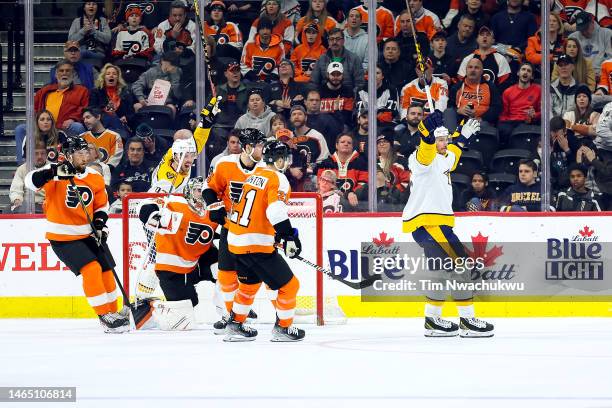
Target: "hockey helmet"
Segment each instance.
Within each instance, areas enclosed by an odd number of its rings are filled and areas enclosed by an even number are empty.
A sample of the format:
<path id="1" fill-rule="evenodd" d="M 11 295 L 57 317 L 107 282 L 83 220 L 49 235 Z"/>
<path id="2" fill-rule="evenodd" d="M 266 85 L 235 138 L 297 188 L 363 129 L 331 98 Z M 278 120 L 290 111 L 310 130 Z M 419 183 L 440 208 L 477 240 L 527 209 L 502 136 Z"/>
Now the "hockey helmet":
<path id="1" fill-rule="evenodd" d="M 266 142 L 263 148 L 262 153 L 263 159 L 266 164 L 273 164 L 277 170 L 282 171 L 286 170 L 291 163 L 291 157 L 290 150 L 289 146 L 285 143 L 281 141 L 277 140 Z M 278 159 L 283 159 L 284 163 L 283 168 L 278 168 L 276 164 Z"/>
<path id="2" fill-rule="evenodd" d="M 260 130 L 252 128 L 240 129 L 238 136 L 241 147 L 244 150 L 247 145 L 255 146 L 260 143 L 264 143 L 266 141 L 266 137 Z"/>
<path id="3" fill-rule="evenodd" d="M 197 148 L 195 142 L 193 138 L 187 139 L 178 139 L 173 142 L 172 146 L 172 150 L 173 154 L 197 153 Z"/>
<path id="4" fill-rule="evenodd" d="M 202 195 L 204 188 L 204 181 L 203 177 L 195 177 L 190 179 L 184 189 L 184 197 L 188 203 L 189 206 L 195 211 L 202 214 L 205 208 L 206 204 L 204 199 Z"/>
<path id="5" fill-rule="evenodd" d="M 77 151 L 84 150 L 88 150 L 88 145 L 87 141 L 83 138 L 79 136 L 69 136 L 62 144 L 61 150 L 64 155 L 71 154 Z"/>

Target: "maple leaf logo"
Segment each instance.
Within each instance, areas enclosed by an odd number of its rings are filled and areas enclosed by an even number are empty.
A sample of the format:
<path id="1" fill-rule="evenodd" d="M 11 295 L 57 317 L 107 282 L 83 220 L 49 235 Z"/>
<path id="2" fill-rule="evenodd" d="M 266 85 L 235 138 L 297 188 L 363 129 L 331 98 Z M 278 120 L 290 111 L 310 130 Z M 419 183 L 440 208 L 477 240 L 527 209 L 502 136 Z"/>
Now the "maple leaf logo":
<path id="1" fill-rule="evenodd" d="M 484 260 L 484 266 L 489 267 L 494 265 L 497 258 L 503 255 L 502 247 L 497 245 L 487 251 L 488 240 L 488 236 L 483 236 L 480 231 L 477 236 L 471 236 L 473 250 L 466 248 L 467 253 L 470 258 L 475 259 L 480 258 Z"/>
<path id="2" fill-rule="evenodd" d="M 383 232 L 379 233 L 379 237 L 378 238 L 374 237 L 372 242 L 377 246 L 385 246 L 387 247 L 394 243 L 394 238 L 391 237 L 387 238 L 387 233 L 383 231 Z"/>
<path id="3" fill-rule="evenodd" d="M 591 237 L 594 233 L 595 231 L 588 228 L 590 227 L 586 226 L 583 226 L 585 227 L 581 230 L 579 230 L 579 234 L 583 237 Z"/>

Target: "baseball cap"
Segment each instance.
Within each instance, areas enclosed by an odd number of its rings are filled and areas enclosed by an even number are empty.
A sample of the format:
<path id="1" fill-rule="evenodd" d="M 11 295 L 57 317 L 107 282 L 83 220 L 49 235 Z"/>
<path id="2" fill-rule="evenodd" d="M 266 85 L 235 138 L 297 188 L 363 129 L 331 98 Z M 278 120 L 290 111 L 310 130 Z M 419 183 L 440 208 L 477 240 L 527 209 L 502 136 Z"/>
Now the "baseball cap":
<path id="1" fill-rule="evenodd" d="M 226 63 L 224 67 L 224 71 L 232 71 L 237 69 L 240 70 L 240 64 L 235 60 L 231 60 Z"/>
<path id="2" fill-rule="evenodd" d="M 289 140 L 294 137 L 294 135 L 292 131 L 288 129 L 284 128 L 283 128 L 276 131 L 275 134 L 276 139 L 285 142 Z"/>
<path id="3" fill-rule="evenodd" d="M 323 179 L 331 183 L 335 184 L 337 180 L 337 176 L 335 172 L 334 171 L 330 169 L 325 169 L 321 174 L 319 178 L 322 179 Z"/>
<path id="4" fill-rule="evenodd" d="M 327 73 L 329 74 L 334 72 L 338 72 L 343 73 L 344 71 L 344 69 L 342 63 L 335 61 L 329 64 L 327 68 Z"/>
<path id="5" fill-rule="evenodd" d="M 67 41 L 64 46 L 64 51 L 66 51 L 75 48 L 78 50 L 80 50 L 80 46 L 78 41 L 70 40 L 71 41 Z"/>
<path id="6" fill-rule="evenodd" d="M 226 7 L 223 1 L 219 0 L 215 0 L 210 3 L 207 8 L 208 8 L 209 11 L 212 11 L 214 9 L 221 9 L 225 10 L 226 8 Z"/>
<path id="7" fill-rule="evenodd" d="M 580 11 L 582 12 L 579 12 L 575 20 L 576 26 L 576 30 L 578 31 L 582 31 L 588 28 L 593 16 L 589 13 L 585 11 Z"/>
<path id="8" fill-rule="evenodd" d="M 319 32 L 319 28 L 317 24 L 311 23 L 312 24 L 308 24 L 304 29 L 304 31 L 312 30 L 318 33 Z"/>
<path id="9" fill-rule="evenodd" d="M 392 144 L 394 143 L 394 136 L 393 129 L 386 127 L 381 130 L 377 136 L 377 142 L 382 141 L 380 140 L 385 140 Z"/>
<path id="10" fill-rule="evenodd" d="M 485 31 L 491 33 L 489 34 L 493 35 L 493 31 L 488 26 L 484 25 L 479 29 L 478 34 L 480 34 Z"/>
<path id="11" fill-rule="evenodd" d="M 559 65 L 574 64 L 574 61 L 572 57 L 566 54 L 563 54 L 559 56 L 556 63 Z"/>

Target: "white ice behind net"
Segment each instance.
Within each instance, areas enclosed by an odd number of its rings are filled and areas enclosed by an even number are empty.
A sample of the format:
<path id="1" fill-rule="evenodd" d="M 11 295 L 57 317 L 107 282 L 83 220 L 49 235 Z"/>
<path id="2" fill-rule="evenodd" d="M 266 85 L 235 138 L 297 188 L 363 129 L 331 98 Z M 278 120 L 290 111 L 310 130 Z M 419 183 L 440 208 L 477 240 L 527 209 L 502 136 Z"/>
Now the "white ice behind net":
<path id="1" fill-rule="evenodd" d="M 138 292 L 139 296 L 147 296 L 164 297 L 153 271 L 155 259 L 155 248 L 150 246 L 143 226 L 138 217 L 139 206 L 147 199 L 141 197 L 128 199 L 128 240 L 124 243 L 128 249 L 127 262 L 129 266 L 129 291 L 131 298 Z M 299 230 L 302 247 L 301 257 L 317 263 L 317 241 L 316 216 L 316 199 L 312 197 L 290 199 L 289 213 L 293 226 Z M 295 322 L 303 324 L 316 323 L 317 297 L 317 272 L 309 266 L 300 261 L 287 259 L 292 270 L 300 282 L 300 289 L 298 293 Z M 333 291 L 338 283 L 323 277 L 323 317 L 326 324 L 345 324 L 346 318 Z M 219 319 L 212 301 L 214 288 L 211 282 L 201 282 L 197 287 L 200 302 L 196 308 L 197 321 L 209 323 Z M 274 323 L 275 313 L 263 284 L 252 307 L 259 316 L 258 322 Z M 151 293 L 146 287 L 155 288 Z"/>

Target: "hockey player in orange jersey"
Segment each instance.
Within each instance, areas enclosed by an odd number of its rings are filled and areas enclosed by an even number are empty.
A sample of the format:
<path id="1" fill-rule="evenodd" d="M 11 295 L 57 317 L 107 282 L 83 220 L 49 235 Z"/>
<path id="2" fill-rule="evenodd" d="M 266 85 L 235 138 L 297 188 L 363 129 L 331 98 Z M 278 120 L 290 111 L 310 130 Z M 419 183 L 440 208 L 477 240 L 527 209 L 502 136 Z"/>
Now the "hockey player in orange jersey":
<path id="1" fill-rule="evenodd" d="M 152 199 L 141 206 L 139 212 L 139 218 L 147 226 L 157 232 L 155 236 L 156 254 L 155 272 L 166 301 L 154 301 L 149 305 L 153 308 L 152 315 L 160 328 L 167 330 L 189 330 L 195 325 L 194 308 L 199 302 L 195 284 L 204 281 L 216 282 L 218 251 L 212 244 L 214 233 L 218 225 L 210 220 L 202 195 L 205 180 L 201 177 L 196 177 L 189 180 L 184 190 L 184 196 L 170 196 L 159 199 Z M 134 316 L 138 328 L 147 324 L 147 319 Z"/>
<path id="2" fill-rule="evenodd" d="M 82 275 L 84 293 L 107 333 L 117 333 L 129 331 L 129 313 L 125 312 L 117 313 L 117 303 L 116 284 L 111 270 L 115 264 L 106 243 L 108 232 L 106 225 L 108 217 L 108 200 L 103 176 L 85 165 L 89 162 L 88 144 L 82 137 L 70 137 L 62 144 L 62 151 L 66 160 L 62 163 L 52 163 L 28 173 L 25 180 L 26 186 L 35 192 L 41 189 L 45 192 L 44 210 L 47 221 L 47 231 L 46 236 L 59 259 L 76 275 Z M 76 190 L 71 186 L 70 179 L 74 181 Z M 88 217 L 94 220 L 91 224 Z"/>
<path id="3" fill-rule="evenodd" d="M 295 309 L 299 282 L 282 256 L 277 252 L 276 245 L 282 246 L 285 255 L 292 259 L 301 253 L 301 246 L 297 229 L 293 228 L 289 219 L 287 205 L 290 193 L 290 186 L 284 172 L 291 163 L 291 156 L 289 147 L 281 141 L 274 140 L 266 143 L 262 153 L 266 167 L 257 167 L 243 184 L 239 201 L 232 209 L 229 215 L 228 247 L 236 257 L 239 287 L 235 297 L 224 341 L 253 341 L 257 335 L 257 331 L 244 324 L 257 292 L 263 281 L 272 290 L 278 291 L 276 303 L 277 321 L 272 331 L 272 341 L 279 342 L 300 341 L 305 337 L 305 331 L 292 326 Z"/>
<path id="4" fill-rule="evenodd" d="M 226 219 L 227 214 L 239 200 L 243 184 L 257 166 L 264 166 L 260 162 L 265 135 L 257 129 L 247 129 L 241 129 L 238 135 L 242 150 L 240 154 L 233 154 L 223 157 L 210 169 L 203 194 L 211 220 L 223 226 L 220 233 L 219 250 L 219 272 L 218 279 L 220 284 L 222 295 L 226 303 L 227 316 L 214 324 L 215 334 L 224 334 L 229 314 L 231 310 L 235 292 L 238 288 L 238 282 L 235 259 L 228 248 L 227 239 L 228 232 L 227 227 L 229 223 Z M 256 317 L 252 311 L 250 317 Z"/>

